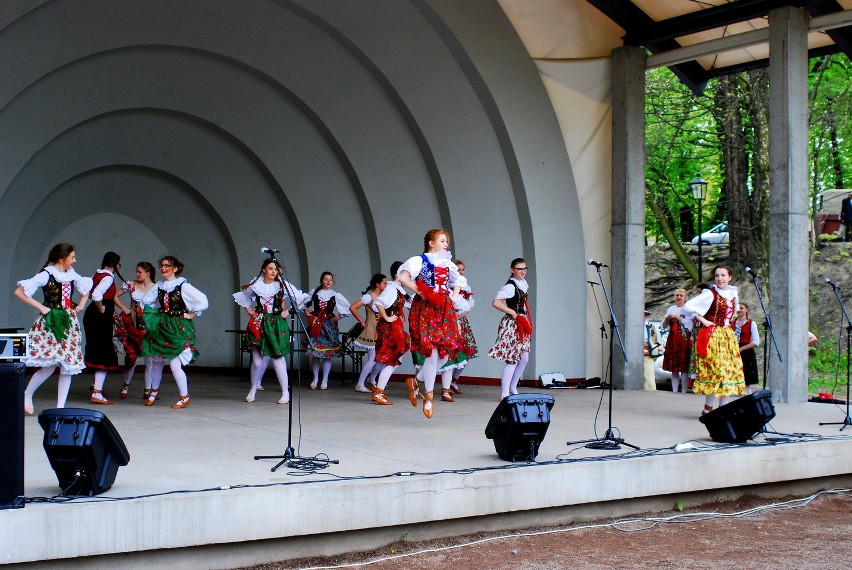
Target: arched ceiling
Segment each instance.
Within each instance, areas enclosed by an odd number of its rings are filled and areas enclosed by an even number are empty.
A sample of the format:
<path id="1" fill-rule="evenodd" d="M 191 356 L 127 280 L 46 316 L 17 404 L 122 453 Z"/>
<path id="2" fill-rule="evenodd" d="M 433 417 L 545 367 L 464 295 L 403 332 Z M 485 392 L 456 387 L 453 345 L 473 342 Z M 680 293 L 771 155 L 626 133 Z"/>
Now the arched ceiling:
<path id="1" fill-rule="evenodd" d="M 508 260 L 521 254 L 539 265 L 540 299 L 559 296 L 564 283 L 582 292 L 582 276 L 572 275 L 550 253 L 583 260 L 582 233 L 573 181 L 559 130 L 534 66 L 498 4 L 411 0 L 345 1 L 233 0 L 227 1 L 8 0 L 0 3 L 0 206 L 8 221 L 0 227 L 0 283 L 11 289 L 17 280 L 29 276 L 52 243 L 61 239 L 76 243 L 82 260 L 77 269 L 88 274 L 123 226 L 144 227 L 137 240 L 123 241 L 125 263 L 175 253 L 187 266 L 187 276 L 211 297 L 212 307 L 199 331 L 200 342 L 222 343 L 241 318 L 229 295 L 257 270 L 260 245 L 282 248 L 291 280 L 306 290 L 326 268 L 336 272 L 340 289 L 353 298 L 373 273 L 420 251 L 422 236 L 431 226 L 448 228 L 476 281 L 486 290 L 504 281 Z M 3 300 L 5 319 L 22 325 L 29 319 L 29 309 Z M 220 350 L 207 364 L 229 364 L 230 351 Z M 93 235 L 79 235 L 93 219 L 104 227 Z"/>

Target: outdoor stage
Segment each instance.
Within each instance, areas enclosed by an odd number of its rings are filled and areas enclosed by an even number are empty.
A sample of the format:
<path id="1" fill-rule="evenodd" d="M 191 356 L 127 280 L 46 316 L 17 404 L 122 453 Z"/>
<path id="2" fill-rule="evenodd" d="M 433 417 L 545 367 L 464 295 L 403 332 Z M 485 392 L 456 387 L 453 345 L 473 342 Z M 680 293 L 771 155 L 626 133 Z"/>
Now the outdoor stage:
<path id="1" fill-rule="evenodd" d="M 642 450 L 597 451 L 565 442 L 595 437 L 595 418 L 601 396 L 604 400 L 597 421 L 598 436 L 608 428 L 605 390 L 522 390 L 549 393 L 556 401 L 536 464 L 511 464 L 499 458 L 483 431 L 498 402 L 498 387 L 465 385 L 454 403 L 437 402 L 433 420 L 409 404 L 403 384 L 393 383 L 387 391 L 395 406 L 379 406 L 335 380 L 327 391 L 296 388 L 293 442 L 301 456 L 325 455 L 340 462 L 311 475 L 283 467 L 272 474 L 273 460 L 253 460 L 254 456 L 283 453 L 287 439 L 287 407 L 275 404 L 280 395 L 274 377 L 269 373 L 255 403 L 243 402 L 248 383 L 232 375 L 209 375 L 190 369 L 191 406 L 183 410 L 170 409 L 177 395 L 169 374 L 164 377 L 162 399 L 153 407 L 143 406 L 140 375 L 129 398 L 107 407 L 87 403 L 88 374 L 76 379 L 67 406 L 96 409 L 108 415 L 130 452 L 130 464 L 119 469 L 113 488 L 98 497 L 62 503 L 29 502 L 24 509 L 0 510 L 0 563 L 37 562 L 39 567 L 142 567 L 231 568 L 271 561 L 373 549 L 407 536 L 413 540 L 511 528 L 529 527 L 671 509 L 681 499 L 687 507 L 745 492 L 772 497 L 852 484 L 852 429 L 818 424 L 843 420 L 846 409 L 827 404 L 775 404 L 777 414 L 769 429 L 786 435 L 757 436 L 758 445 L 721 446 L 712 442 L 699 418 L 703 397 L 665 392 L 615 391 L 613 423 L 623 438 Z M 42 431 L 35 416 L 25 418 L 26 455 L 25 490 L 28 498 L 54 496 L 60 489 L 42 446 Z M 53 405 L 55 379 L 46 383 L 36 396 L 36 413 Z M 107 379 L 107 393 L 117 394 L 118 378 Z M 690 441 L 694 449 L 674 452 L 674 445 Z"/>

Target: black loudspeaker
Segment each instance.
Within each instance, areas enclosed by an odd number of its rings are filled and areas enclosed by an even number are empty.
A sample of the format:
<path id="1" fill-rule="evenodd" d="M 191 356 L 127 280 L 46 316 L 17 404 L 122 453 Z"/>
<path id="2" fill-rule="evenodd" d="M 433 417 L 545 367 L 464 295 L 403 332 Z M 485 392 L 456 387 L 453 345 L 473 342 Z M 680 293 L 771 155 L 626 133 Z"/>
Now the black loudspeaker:
<path id="1" fill-rule="evenodd" d="M 117 431 L 107 417 L 101 412 L 86 409 L 69 408 L 45 410 L 39 414 L 38 421 L 44 431 L 43 445 L 51 466 L 56 474 L 60 488 L 65 496 L 94 496 L 109 490 L 114 482 L 118 468 L 128 464 L 130 458 L 129 453 Z"/>
<path id="2" fill-rule="evenodd" d="M 488 439 L 493 439 L 496 451 L 501 458 L 508 461 L 532 461 L 536 458 L 540 445 L 544 438 L 550 422 L 550 411 L 554 404 L 553 396 L 545 394 L 520 394 L 509 396 L 503 399 L 492 414 L 484 433 Z"/>
<path id="3" fill-rule="evenodd" d="M 700 421 L 706 426 L 710 436 L 714 441 L 722 443 L 743 443 L 749 440 L 765 426 L 776 414 L 772 400 L 772 393 L 768 390 L 760 390 L 752 394 L 740 398 L 700 417 Z"/>
<path id="4" fill-rule="evenodd" d="M 25 504 L 24 491 L 24 422 L 23 399 L 25 367 L 23 363 L 0 363 L 0 435 L 0 495 L 0 509 L 23 508 Z"/>

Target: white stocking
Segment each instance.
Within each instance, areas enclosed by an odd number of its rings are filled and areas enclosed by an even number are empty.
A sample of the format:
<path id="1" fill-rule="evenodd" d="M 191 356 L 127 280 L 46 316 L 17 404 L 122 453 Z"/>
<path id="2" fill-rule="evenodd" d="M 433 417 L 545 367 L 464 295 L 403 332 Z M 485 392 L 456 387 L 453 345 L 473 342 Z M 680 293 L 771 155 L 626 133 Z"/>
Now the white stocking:
<path id="1" fill-rule="evenodd" d="M 154 359 L 152 356 L 151 361 L 151 388 L 154 390 L 159 390 L 161 384 L 164 365 L 165 365 L 165 361 L 161 359 Z"/>
<path id="2" fill-rule="evenodd" d="M 281 358 L 272 359 L 272 363 L 278 379 L 282 392 L 282 396 L 287 396 L 289 391 L 288 383 L 288 375 L 286 361 L 285 357 L 279 357 Z"/>
<path id="3" fill-rule="evenodd" d="M 331 359 L 322 359 L 322 382 L 325 383 L 328 381 L 329 374 L 331 369 L 332 363 Z"/>
<path id="4" fill-rule="evenodd" d="M 135 372 L 137 365 L 136 360 L 124 371 L 124 384 L 130 384 L 133 376 Z M 147 365 L 146 367 L 146 376 L 147 374 Z"/>
<path id="5" fill-rule="evenodd" d="M 375 349 L 371 350 L 366 350 L 366 358 L 362 364 L 362 368 L 357 384 L 358 387 L 364 387 L 366 379 L 372 371 L 374 365 L 375 353 Z"/>
<path id="6" fill-rule="evenodd" d="M 311 361 L 311 366 L 313 374 L 313 383 L 316 384 L 319 379 L 319 372 L 321 363 L 321 359 L 314 357 Z"/>
<path id="7" fill-rule="evenodd" d="M 426 392 L 433 392 L 434 388 L 437 371 L 447 361 L 448 357 L 439 358 L 438 348 L 433 348 L 431 354 L 425 360 L 419 375 L 422 379 L 424 383 L 424 388 Z"/>
<path id="8" fill-rule="evenodd" d="M 151 389 L 152 384 L 153 362 L 153 357 L 146 357 L 145 362 L 145 371 L 144 375 L 145 385 L 145 389 L 147 390 Z M 134 366 L 135 369 L 135 363 Z"/>
<path id="9" fill-rule="evenodd" d="M 182 368 L 182 364 L 179 358 L 175 357 L 168 362 L 173 376 L 176 382 L 179 392 L 179 396 L 183 397 L 188 395 L 188 384 L 187 377 Z"/>
<path id="10" fill-rule="evenodd" d="M 397 366 L 391 365 L 385 365 L 382 369 L 379 375 L 378 380 L 377 387 L 382 390 L 385 389 L 393 372 L 397 369 Z"/>
<path id="11" fill-rule="evenodd" d="M 446 369 L 441 372 L 441 382 L 443 390 L 449 390 L 451 385 L 453 381 L 453 373 L 455 369 Z"/>
<path id="12" fill-rule="evenodd" d="M 680 381 L 681 372 L 671 372 L 672 392 L 677 393 L 679 392 L 681 379 Z"/>
<path id="13" fill-rule="evenodd" d="M 106 370 L 96 370 L 94 374 L 94 390 L 102 390 L 107 374 Z"/>
<path id="14" fill-rule="evenodd" d="M 31 399 L 40 386 L 47 380 L 55 370 L 56 366 L 42 368 L 36 371 L 31 378 L 25 390 L 25 395 Z"/>
<path id="15" fill-rule="evenodd" d="M 58 383 L 57 404 L 57 408 L 64 408 L 71 385 L 71 374 L 60 374 Z"/>
<path id="16" fill-rule="evenodd" d="M 510 395 L 510 389 L 512 378 L 514 374 L 517 364 L 511 363 L 506 363 L 503 370 L 501 377 L 501 399 L 505 398 Z"/>
<path id="17" fill-rule="evenodd" d="M 386 365 L 382 363 L 379 363 L 374 361 L 371 373 L 370 375 L 373 379 L 372 383 L 377 384 L 378 378 L 381 372 Z"/>
<path id="18" fill-rule="evenodd" d="M 269 357 L 261 355 L 260 351 L 253 348 L 251 353 L 252 357 L 250 375 L 251 388 L 257 388 L 261 383 L 264 374 L 268 366 L 269 361 Z"/>
<path id="19" fill-rule="evenodd" d="M 527 364 L 529 359 L 529 352 L 522 352 L 518 362 L 516 365 L 515 370 L 512 376 L 510 388 L 510 394 L 517 394 L 517 387 Z"/>

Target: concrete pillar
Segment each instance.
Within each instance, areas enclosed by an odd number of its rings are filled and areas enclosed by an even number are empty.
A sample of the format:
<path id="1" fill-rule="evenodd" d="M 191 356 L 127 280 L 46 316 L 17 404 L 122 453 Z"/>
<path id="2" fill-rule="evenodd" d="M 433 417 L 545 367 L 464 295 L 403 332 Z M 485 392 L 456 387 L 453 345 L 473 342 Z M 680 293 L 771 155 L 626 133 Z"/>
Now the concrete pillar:
<path id="1" fill-rule="evenodd" d="M 642 49 L 624 45 L 612 51 L 612 210 L 611 297 L 615 314 L 618 320 L 628 359 L 626 364 L 616 336 L 614 340 L 613 366 L 612 370 L 614 386 L 619 389 L 641 389 L 643 385 L 644 294 L 645 170 L 644 150 L 645 136 L 645 85 L 646 55 Z"/>
<path id="2" fill-rule="evenodd" d="M 782 361 L 780 362 L 773 346 L 769 346 L 771 357 L 768 384 L 777 402 L 804 402 L 807 398 L 807 332 L 809 277 L 808 264 L 808 228 L 807 205 L 808 197 L 807 44 L 808 14 L 802 9 L 790 6 L 769 11 L 770 45 L 770 131 L 769 135 L 770 183 L 770 225 L 769 278 L 770 294 L 769 310 Z"/>

